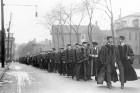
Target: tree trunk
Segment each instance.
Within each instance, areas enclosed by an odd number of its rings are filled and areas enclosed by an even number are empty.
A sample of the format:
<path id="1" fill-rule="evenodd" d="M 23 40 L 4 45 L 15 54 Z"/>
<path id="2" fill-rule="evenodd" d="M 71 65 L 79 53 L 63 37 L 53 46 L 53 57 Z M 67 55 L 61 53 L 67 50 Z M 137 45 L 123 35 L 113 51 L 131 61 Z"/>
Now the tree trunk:
<path id="1" fill-rule="evenodd" d="M 79 33 L 76 33 L 76 39 L 77 37 L 76 43 L 79 43 Z"/>
<path id="2" fill-rule="evenodd" d="M 59 48 L 59 33 L 57 28 L 57 34 L 58 46 L 58 50 Z"/>
<path id="3" fill-rule="evenodd" d="M 111 28 L 113 40 L 114 45 L 115 43 L 115 38 L 114 31 L 113 18 L 113 13 L 111 11 Z"/>

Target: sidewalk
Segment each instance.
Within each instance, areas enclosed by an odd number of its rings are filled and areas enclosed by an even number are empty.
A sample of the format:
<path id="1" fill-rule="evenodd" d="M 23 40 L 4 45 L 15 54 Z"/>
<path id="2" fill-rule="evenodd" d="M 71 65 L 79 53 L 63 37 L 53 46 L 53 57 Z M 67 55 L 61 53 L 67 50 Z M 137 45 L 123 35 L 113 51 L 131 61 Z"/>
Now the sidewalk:
<path id="1" fill-rule="evenodd" d="M 6 64 L 4 68 L 1 67 L 1 62 L 0 64 L 0 81 L 1 83 L 1 79 L 2 79 L 5 72 L 7 68 L 7 67 L 9 64 L 7 66 Z"/>

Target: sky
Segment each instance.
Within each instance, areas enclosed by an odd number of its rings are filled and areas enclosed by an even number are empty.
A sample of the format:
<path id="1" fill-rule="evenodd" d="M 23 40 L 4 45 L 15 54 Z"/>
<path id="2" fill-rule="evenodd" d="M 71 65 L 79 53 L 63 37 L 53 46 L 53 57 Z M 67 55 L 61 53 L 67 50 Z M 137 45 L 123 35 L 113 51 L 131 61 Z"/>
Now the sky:
<path id="1" fill-rule="evenodd" d="M 67 5 L 81 2 L 83 0 L 3 0 L 5 5 L 4 8 L 5 26 L 5 28 L 8 28 L 8 26 L 10 18 L 10 13 L 12 13 L 12 14 L 11 33 L 14 33 L 15 41 L 15 43 L 20 43 L 18 44 L 25 43 L 26 43 L 35 38 L 36 38 L 37 41 L 41 41 L 47 39 L 51 40 L 50 30 L 45 28 L 43 25 L 39 24 L 40 22 L 40 20 L 42 20 L 44 15 L 48 12 L 59 3 L 62 3 L 63 5 Z M 121 9 L 121 15 L 122 17 L 136 12 L 140 12 L 140 0 L 111 0 L 112 2 L 113 11 L 114 15 L 114 19 L 117 19 L 120 12 L 120 7 Z M 103 29 L 110 29 L 110 23 L 109 19 L 104 12 L 100 11 L 95 11 L 94 15 L 93 13 L 93 18 L 92 22 L 94 25 L 95 21 L 97 21 L 100 28 Z M 35 17 L 36 6 L 8 6 L 9 4 L 14 5 L 12 4 L 25 5 L 37 5 L 37 7 L 38 17 Z M 83 24 L 88 24 L 89 21 L 88 18 L 85 18 L 82 23 Z M 77 16 L 75 16 L 73 20 L 78 19 L 79 15 Z M 75 23 L 78 22 L 78 20 L 76 20 Z M 1 18 L 1 13 L 0 16 Z"/>

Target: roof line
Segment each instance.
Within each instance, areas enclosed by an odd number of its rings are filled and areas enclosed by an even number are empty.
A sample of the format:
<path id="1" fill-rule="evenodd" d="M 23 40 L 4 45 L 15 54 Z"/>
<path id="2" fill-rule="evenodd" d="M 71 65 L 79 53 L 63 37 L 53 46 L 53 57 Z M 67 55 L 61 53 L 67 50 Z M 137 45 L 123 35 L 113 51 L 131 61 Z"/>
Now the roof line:
<path id="1" fill-rule="evenodd" d="M 140 17 L 140 15 L 135 15 L 132 14 L 125 16 L 115 20 L 113 21 L 117 21 L 127 17 L 133 17 L 131 16 L 136 17 Z"/>

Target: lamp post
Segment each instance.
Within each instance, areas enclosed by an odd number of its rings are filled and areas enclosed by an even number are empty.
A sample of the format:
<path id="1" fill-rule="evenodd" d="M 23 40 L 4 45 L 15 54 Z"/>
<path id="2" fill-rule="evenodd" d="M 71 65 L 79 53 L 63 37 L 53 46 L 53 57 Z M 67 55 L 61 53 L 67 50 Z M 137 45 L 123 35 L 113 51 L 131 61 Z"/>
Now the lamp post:
<path id="1" fill-rule="evenodd" d="M 36 8 L 35 16 L 38 17 L 37 10 L 37 5 L 24 5 L 10 4 L 3 4 L 3 0 L 1 0 L 1 64 L 2 62 L 1 67 L 4 68 L 5 66 L 5 35 L 4 22 L 4 6 L 3 8 L 4 5 L 15 6 L 35 6 Z M 9 58 L 9 51 L 7 55 L 8 55 Z M 9 32 L 10 30 L 10 29 L 9 27 Z M 8 25 L 10 26 L 10 24 Z M 9 42 L 9 39 L 8 40 Z M 9 48 L 9 45 L 8 46 Z M 9 49 L 8 48 L 8 50 L 9 50 Z"/>
<path id="2" fill-rule="evenodd" d="M 10 15 L 9 28 L 7 30 L 8 34 L 8 38 L 7 51 L 7 59 L 9 59 L 9 43 L 10 39 L 9 41 L 10 37 L 10 28 L 11 24 L 12 12 Z"/>
<path id="3" fill-rule="evenodd" d="M 4 68 L 5 66 L 5 35 L 4 22 L 4 11 L 3 7 L 4 3 L 3 5 L 3 0 L 1 0 L 1 48 L 2 54 L 1 52 L 2 57 L 1 55 L 1 62 L 2 60 L 1 64 L 2 62 L 1 67 Z"/>
<path id="4" fill-rule="evenodd" d="M 13 45 L 13 33 L 11 33 L 11 41 L 10 54 L 10 60 L 12 60 L 12 56 L 13 52 L 12 54 L 13 49 L 12 51 Z"/>

